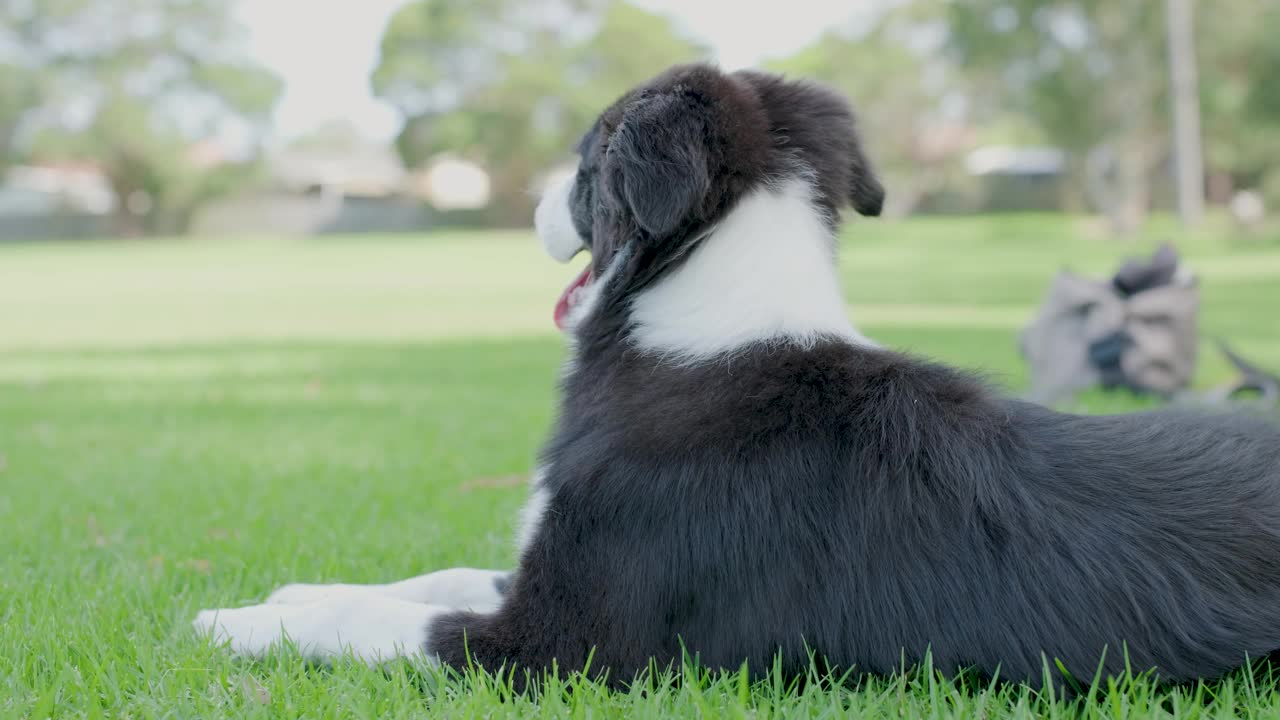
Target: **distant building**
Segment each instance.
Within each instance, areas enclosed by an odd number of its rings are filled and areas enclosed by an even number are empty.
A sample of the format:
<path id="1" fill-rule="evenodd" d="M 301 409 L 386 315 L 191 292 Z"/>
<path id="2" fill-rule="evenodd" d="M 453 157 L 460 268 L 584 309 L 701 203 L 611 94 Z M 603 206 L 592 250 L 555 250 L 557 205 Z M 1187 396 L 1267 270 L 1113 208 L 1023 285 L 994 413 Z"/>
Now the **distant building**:
<path id="1" fill-rule="evenodd" d="M 94 214 L 109 214 L 115 208 L 115 196 L 105 175 L 98 166 L 88 163 L 50 163 L 17 166 L 9 169 L 0 183 L 0 214 L 44 214 L 66 212 Z"/>
<path id="2" fill-rule="evenodd" d="M 986 146 L 970 151 L 965 160 L 966 169 L 971 175 L 978 176 L 1009 175 L 1026 177 L 1033 176 L 1055 176 L 1061 174 L 1066 169 L 1066 154 L 1057 148 L 1044 147 Z"/>
<path id="3" fill-rule="evenodd" d="M 302 143 L 273 152 L 266 158 L 267 185 L 223 201 L 203 212 L 195 230 L 202 234 L 240 234 L 261 233 L 295 235 L 379 232 L 412 232 L 436 225 L 437 217 L 415 180 L 417 176 L 407 171 L 392 148 L 360 142 L 357 138 L 339 137 L 322 142 Z"/>
<path id="4" fill-rule="evenodd" d="M 432 160 L 423 171 L 414 174 L 411 180 L 411 189 L 414 194 L 424 198 L 435 208 L 441 211 L 478 210 L 488 206 L 491 194 L 489 174 L 478 164 L 449 155 L 442 155 Z"/>
<path id="5" fill-rule="evenodd" d="M 0 179 L 0 241 L 54 238 L 75 238 L 104 236 L 112 233 L 111 217 L 116 205 L 115 196 L 105 175 L 96 165 L 83 163 L 50 163 L 17 166 L 8 169 Z"/>
<path id="6" fill-rule="evenodd" d="M 275 186 L 297 193 L 314 193 L 334 197 L 385 197 L 403 194 L 409 176 L 396 153 L 389 147 L 368 145 L 360 147 L 300 147 L 288 148 L 271 154 L 267 160 L 269 173 Z"/>
<path id="7" fill-rule="evenodd" d="M 980 181 L 982 189 L 980 205 L 977 210 L 991 212 L 1041 210 L 1057 210 L 1061 208 L 1067 166 L 1066 155 L 1061 149 L 1048 147 L 986 146 L 971 151 L 965 158 L 965 170 Z"/>

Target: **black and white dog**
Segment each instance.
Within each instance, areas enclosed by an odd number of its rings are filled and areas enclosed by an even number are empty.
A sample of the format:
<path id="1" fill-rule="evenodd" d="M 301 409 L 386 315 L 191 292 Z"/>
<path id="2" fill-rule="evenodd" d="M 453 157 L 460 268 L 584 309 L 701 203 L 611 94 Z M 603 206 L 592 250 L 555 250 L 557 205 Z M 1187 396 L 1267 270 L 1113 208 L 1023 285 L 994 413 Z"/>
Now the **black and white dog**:
<path id="1" fill-rule="evenodd" d="M 242 655 L 260 655 L 286 634 L 306 656 L 323 659 L 348 652 L 372 662 L 413 654 L 455 667 L 580 670 L 594 651 L 591 668 L 622 684 L 655 661 L 662 667 L 689 652 L 711 667 L 808 670 L 811 652 L 832 667 L 886 673 L 931 653 L 935 666 L 948 672 L 974 668 L 1009 679 L 1039 681 L 1048 660 L 1085 679 L 1097 670 L 1156 669 L 1165 679 L 1208 678 L 1280 647 L 1280 431 L 1259 419 L 1164 412 L 1114 417 L 1079 417 L 1000 397 L 970 375 L 876 347 L 848 322 L 833 260 L 839 211 L 848 204 L 866 216 L 879 213 L 884 193 L 860 149 L 849 107 L 825 89 L 760 73 L 684 65 L 627 94 L 603 114 L 581 143 L 577 178 L 547 194 L 537 212 L 538 230 L 551 256 L 565 262 L 586 248 L 592 262 L 556 308 L 575 345 L 563 384 L 563 405 L 524 516 L 518 570 L 448 570 L 385 586 L 285 586 L 260 606 L 201 612 L 195 623 Z"/>

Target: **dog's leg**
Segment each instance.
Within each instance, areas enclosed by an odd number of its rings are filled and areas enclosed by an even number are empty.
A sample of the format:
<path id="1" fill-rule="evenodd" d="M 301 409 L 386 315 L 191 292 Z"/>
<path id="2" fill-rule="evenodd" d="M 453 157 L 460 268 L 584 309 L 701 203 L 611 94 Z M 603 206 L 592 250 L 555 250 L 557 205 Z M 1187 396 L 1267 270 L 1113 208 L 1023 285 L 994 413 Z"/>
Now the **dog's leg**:
<path id="1" fill-rule="evenodd" d="M 200 611 L 193 624 L 198 631 L 211 636 L 215 641 L 227 643 L 234 654 L 247 657 L 258 657 L 287 640 L 307 659 L 326 661 L 347 654 L 371 664 L 422 654 L 427 643 L 429 626 L 438 618 L 453 611 L 447 608 L 408 601 L 374 593 L 342 593 L 304 605 L 264 604 L 238 608 Z"/>
<path id="2" fill-rule="evenodd" d="M 501 605 L 506 588 L 510 584 L 511 572 L 455 567 L 393 583 L 364 585 L 348 584 L 317 584 L 295 583 L 278 588 L 266 600 L 266 604 L 306 604 L 334 596 L 364 593 L 374 593 L 409 601 L 483 613 L 492 611 Z M 537 530 L 549 496 L 541 486 L 546 469 L 538 467 L 531 477 L 532 493 L 520 516 L 520 527 L 517 543 L 521 553 Z"/>
<path id="3" fill-rule="evenodd" d="M 455 568 L 435 572 L 393 583 L 364 585 L 350 584 L 290 584 L 277 589 L 264 602 L 269 605 L 305 605 L 332 598 L 370 594 L 411 602 L 479 612 L 490 612 L 501 604 L 509 573 L 505 571 Z"/>

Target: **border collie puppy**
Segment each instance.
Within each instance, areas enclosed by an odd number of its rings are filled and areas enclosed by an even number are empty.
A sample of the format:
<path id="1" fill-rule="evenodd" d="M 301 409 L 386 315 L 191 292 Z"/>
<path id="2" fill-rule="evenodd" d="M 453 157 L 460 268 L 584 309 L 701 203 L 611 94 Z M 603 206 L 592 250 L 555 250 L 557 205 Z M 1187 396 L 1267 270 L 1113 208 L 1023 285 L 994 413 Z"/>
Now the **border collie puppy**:
<path id="1" fill-rule="evenodd" d="M 525 671 L 584 668 L 624 684 L 649 665 L 676 662 L 685 649 L 710 667 L 767 670 L 777 657 L 789 674 L 808 670 L 810 650 L 830 667 L 883 674 L 927 655 L 946 673 L 969 668 L 1036 683 L 1054 660 L 1076 677 L 1152 668 L 1168 680 L 1212 677 L 1280 647 L 1280 431 L 1260 419 L 1167 412 L 1105 417 L 1067 415 L 1002 397 L 968 374 L 889 351 L 868 342 L 848 322 L 834 262 L 839 210 L 849 205 L 866 216 L 879 213 L 884 194 L 861 150 L 848 105 L 825 89 L 756 72 L 725 73 L 697 65 L 677 67 L 627 94 L 605 111 L 581 142 L 577 177 L 546 194 L 536 222 L 549 254 L 563 262 L 588 249 L 591 264 L 560 301 L 555 317 L 574 339 L 558 424 L 545 452 L 524 519 L 518 568 L 512 573 L 457 568 L 385 586 L 285 586 L 260 606 L 201 612 L 195 624 L 244 655 L 259 655 L 286 635 L 309 657 L 322 659 L 349 652 L 372 663 L 415 653 L 449 666 Z"/>

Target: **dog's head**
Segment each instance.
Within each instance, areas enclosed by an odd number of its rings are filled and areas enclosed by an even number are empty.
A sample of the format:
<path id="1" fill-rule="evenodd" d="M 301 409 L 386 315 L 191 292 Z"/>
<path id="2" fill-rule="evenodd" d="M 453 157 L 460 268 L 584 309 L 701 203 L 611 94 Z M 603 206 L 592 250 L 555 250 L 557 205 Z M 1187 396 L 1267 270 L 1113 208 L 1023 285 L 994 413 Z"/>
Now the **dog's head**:
<path id="1" fill-rule="evenodd" d="M 550 255 L 564 263 L 584 249 L 593 254 L 590 266 L 566 292 L 557 308 L 556 322 L 574 324 L 586 313 L 578 310 L 586 297 L 608 293 L 606 283 L 634 293 L 676 268 L 749 192 L 794 178 L 804 178 L 815 210 L 834 228 L 840 209 L 850 206 L 866 216 L 879 214 L 885 195 L 860 146 L 851 109 L 838 95 L 819 86 L 764 73 L 745 71 L 727 74 L 707 65 L 677 66 L 621 97 L 600 116 L 578 145 L 580 160 L 575 176 L 548 190 L 536 211 L 536 227 Z"/>

